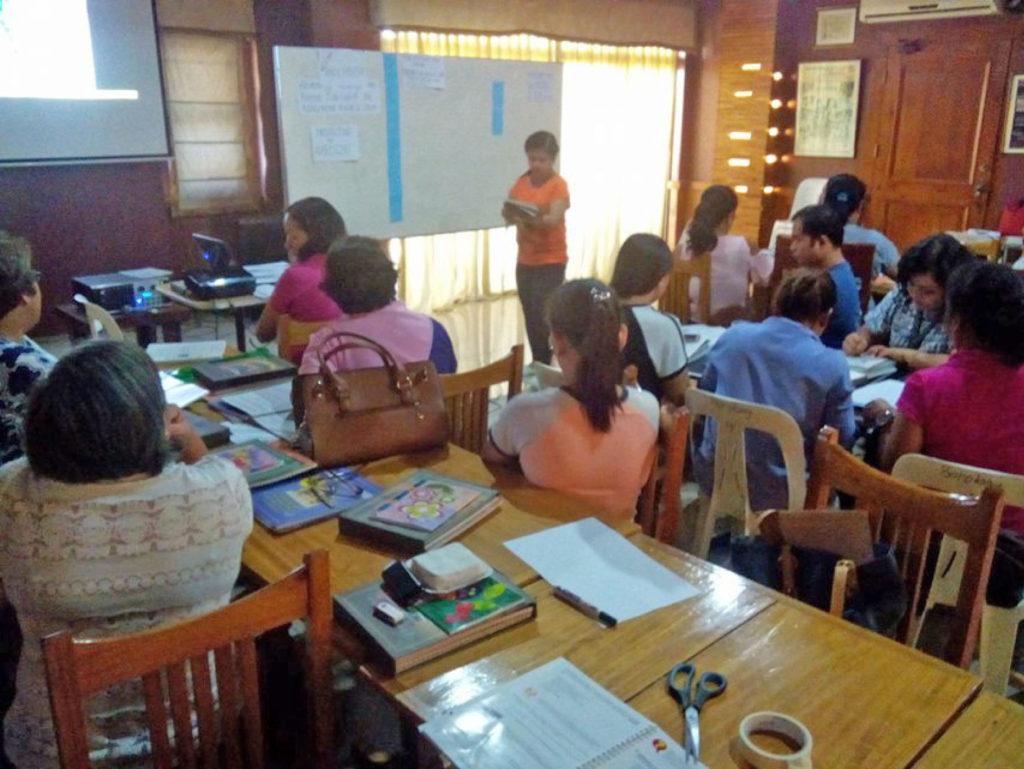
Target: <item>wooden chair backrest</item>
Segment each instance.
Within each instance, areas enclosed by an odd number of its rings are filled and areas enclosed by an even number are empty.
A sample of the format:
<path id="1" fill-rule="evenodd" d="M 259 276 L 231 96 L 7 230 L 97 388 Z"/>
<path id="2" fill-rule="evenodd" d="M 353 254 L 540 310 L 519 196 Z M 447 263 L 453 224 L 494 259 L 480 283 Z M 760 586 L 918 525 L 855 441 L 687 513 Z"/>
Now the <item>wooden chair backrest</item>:
<path id="1" fill-rule="evenodd" d="M 873 244 L 859 243 L 852 243 L 841 246 L 844 257 L 850 264 L 853 272 L 858 281 L 859 286 L 858 293 L 862 313 L 866 313 L 869 304 L 875 246 Z"/>
<path id="2" fill-rule="evenodd" d="M 714 464 L 714 477 L 709 516 L 711 521 L 722 516 L 741 516 L 745 521 L 747 530 L 753 530 L 756 524 L 751 514 L 746 469 L 745 430 L 752 429 L 772 435 L 780 446 L 787 473 L 788 509 L 799 509 L 804 507 L 806 493 L 806 460 L 802 433 L 794 418 L 786 412 L 776 407 L 751 403 L 692 388 L 686 392 L 686 405 L 694 419 L 701 416 L 715 418 L 717 431 Z"/>
<path id="3" fill-rule="evenodd" d="M 100 640 L 76 640 L 67 631 L 44 637 L 42 644 L 54 724 L 63 769 L 87 769 L 91 766 L 83 700 L 117 683 L 141 678 L 152 750 L 152 764 L 158 769 L 214 769 L 218 767 L 261 769 L 264 764 L 262 730 L 255 636 L 300 618 L 306 622 L 305 652 L 312 733 L 313 758 L 307 765 L 322 769 L 334 766 L 332 699 L 329 656 L 332 613 L 328 553 L 322 550 L 306 555 L 304 565 L 279 581 L 208 615 L 138 634 Z M 172 746 L 168 728 L 167 701 L 175 738 Z M 193 735 L 193 723 L 198 724 L 198 752 Z M 209 658 L 212 651 L 214 666 L 211 674 Z"/>
<path id="4" fill-rule="evenodd" d="M 508 395 L 510 399 L 521 391 L 523 372 L 523 344 L 514 345 L 509 354 L 501 359 L 478 369 L 466 372 L 440 376 L 445 405 L 451 427 L 450 441 L 474 453 L 480 453 L 487 438 L 490 387 L 495 385 L 508 382 Z"/>
<path id="5" fill-rule="evenodd" d="M 931 490 L 888 475 L 867 465 L 838 445 L 838 434 L 833 428 L 823 428 L 816 443 L 808 487 L 807 507 L 825 508 L 834 489 L 852 496 L 855 507 L 869 511 L 874 539 L 893 545 L 913 608 L 917 606 L 929 541 L 932 531 L 962 540 L 967 546 L 964 575 L 944 655 L 948 662 L 966 668 L 970 663 L 977 638 L 985 586 L 988 580 L 995 540 L 1003 507 L 1002 493 L 994 488 L 985 488 L 978 499 Z M 916 636 L 917 613 L 909 610 L 898 631 L 898 640 L 910 644 Z"/>
<path id="6" fill-rule="evenodd" d="M 651 473 L 640 498 L 638 509 L 638 520 L 644 532 L 662 542 L 674 545 L 682 511 L 681 495 L 690 424 L 690 413 L 686 408 L 679 408 L 673 415 L 669 426 L 662 430 L 659 437 L 659 461 L 652 463 Z"/>
<path id="7" fill-rule="evenodd" d="M 711 260 L 710 253 L 705 253 L 686 260 L 675 260 L 675 265 L 666 290 L 659 301 L 659 309 L 664 312 L 676 315 L 684 325 L 693 322 L 708 323 L 710 319 L 710 280 Z M 696 317 L 691 317 L 690 306 L 690 282 L 693 278 L 699 281 L 699 288 Z"/>
<path id="8" fill-rule="evenodd" d="M 276 338 L 279 357 L 300 365 L 302 356 L 312 334 L 329 324 L 331 321 L 298 321 L 285 314 L 279 318 Z"/>

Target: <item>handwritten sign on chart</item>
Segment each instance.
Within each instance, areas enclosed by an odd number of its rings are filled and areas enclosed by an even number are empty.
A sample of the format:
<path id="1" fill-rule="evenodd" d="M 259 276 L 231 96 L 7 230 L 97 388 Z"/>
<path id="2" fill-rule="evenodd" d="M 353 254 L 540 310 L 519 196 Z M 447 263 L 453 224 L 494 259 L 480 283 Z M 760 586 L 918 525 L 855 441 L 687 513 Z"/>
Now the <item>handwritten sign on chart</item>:
<path id="1" fill-rule="evenodd" d="M 336 49 L 327 49 L 318 51 L 318 64 L 321 78 L 325 80 L 346 80 L 354 78 L 367 78 L 366 57 L 364 53 L 359 51 Z"/>
<path id="2" fill-rule="evenodd" d="M 379 114 L 381 107 L 380 88 L 376 81 L 365 78 L 351 78 L 346 80 L 328 81 L 321 79 L 304 79 L 300 81 L 298 92 L 300 110 L 302 114 L 313 115 L 345 114 Z"/>
<path id="3" fill-rule="evenodd" d="M 554 77 L 551 73 L 543 72 L 531 73 L 527 75 L 527 89 L 528 101 L 531 103 L 551 103 L 554 99 Z"/>
<path id="4" fill-rule="evenodd" d="M 399 58 L 401 72 L 406 85 L 414 88 L 442 90 L 446 87 L 445 64 L 443 57 L 429 56 L 406 55 Z"/>
<path id="5" fill-rule="evenodd" d="M 331 125 L 329 126 L 313 126 L 312 131 L 312 149 L 314 162 L 319 163 L 342 162 L 354 162 L 360 159 L 359 131 L 356 125 Z"/>

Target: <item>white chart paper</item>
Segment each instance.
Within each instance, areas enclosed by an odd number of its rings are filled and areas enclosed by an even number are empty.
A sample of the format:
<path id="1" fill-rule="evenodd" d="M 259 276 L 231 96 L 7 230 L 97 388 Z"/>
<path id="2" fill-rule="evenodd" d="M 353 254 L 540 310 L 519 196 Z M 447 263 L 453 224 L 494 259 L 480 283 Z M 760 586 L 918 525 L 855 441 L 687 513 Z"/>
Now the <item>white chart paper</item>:
<path id="1" fill-rule="evenodd" d="M 329 162 L 354 162 L 360 159 L 359 131 L 356 125 L 331 125 L 329 126 L 313 126 L 312 131 L 312 149 L 314 162 L 320 163 Z"/>
<path id="2" fill-rule="evenodd" d="M 405 86 L 416 88 L 438 90 L 443 90 L 446 86 L 445 61 L 443 57 L 433 56 L 405 55 L 398 59 Z"/>
<path id="3" fill-rule="evenodd" d="M 853 389 L 852 398 L 854 407 L 864 407 L 873 400 L 880 398 L 885 400 L 892 405 L 896 404 L 905 386 L 903 381 L 892 379 L 887 379 Z"/>
<path id="4" fill-rule="evenodd" d="M 595 518 L 588 518 L 506 542 L 505 546 L 543 576 L 550 584 L 564 588 L 621 622 L 687 599 L 698 594 L 697 588 L 648 556 L 622 536 Z"/>

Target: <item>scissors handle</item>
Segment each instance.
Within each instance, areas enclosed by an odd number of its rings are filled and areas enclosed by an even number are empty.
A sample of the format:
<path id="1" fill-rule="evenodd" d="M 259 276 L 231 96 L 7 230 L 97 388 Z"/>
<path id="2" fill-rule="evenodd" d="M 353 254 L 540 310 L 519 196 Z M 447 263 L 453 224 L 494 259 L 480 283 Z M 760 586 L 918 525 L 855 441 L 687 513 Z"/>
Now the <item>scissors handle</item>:
<path id="1" fill-rule="evenodd" d="M 691 705 L 691 697 L 692 685 L 696 670 L 692 663 L 684 662 L 676 665 L 670 672 L 667 679 L 669 692 L 684 710 Z"/>
<path id="2" fill-rule="evenodd" d="M 696 694 L 693 701 L 693 706 L 699 711 L 708 700 L 715 698 L 724 692 L 727 686 L 727 679 L 719 673 L 715 672 L 706 672 L 701 675 L 698 681 Z"/>

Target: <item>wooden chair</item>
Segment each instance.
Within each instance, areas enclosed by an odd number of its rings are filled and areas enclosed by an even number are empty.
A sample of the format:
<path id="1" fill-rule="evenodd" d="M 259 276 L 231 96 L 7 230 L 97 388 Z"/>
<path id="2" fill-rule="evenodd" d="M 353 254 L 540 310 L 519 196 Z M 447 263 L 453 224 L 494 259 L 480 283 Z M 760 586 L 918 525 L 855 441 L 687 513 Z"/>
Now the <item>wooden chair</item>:
<path id="1" fill-rule="evenodd" d="M 304 565 L 279 581 L 217 611 L 181 623 L 133 635 L 100 640 L 75 640 L 67 631 L 44 637 L 42 644 L 55 730 L 63 769 L 88 769 L 90 762 L 83 699 L 127 680 L 141 678 L 154 763 L 156 769 L 233 767 L 259 769 L 264 765 L 262 730 L 255 636 L 300 618 L 306 621 L 305 645 L 311 718 L 313 759 L 306 765 L 324 769 L 334 766 L 333 744 L 332 687 L 329 659 L 332 616 L 328 553 L 321 550 L 305 556 Z M 174 737 L 173 749 L 168 728 L 167 700 Z M 193 723 L 198 724 L 198 747 L 193 734 Z M 214 663 L 212 676 L 209 662 L 211 651 Z M 227 762 L 220 762 L 221 750 Z"/>
<path id="2" fill-rule="evenodd" d="M 989 485 L 1001 489 L 1005 496 L 1005 503 L 1016 506 L 1024 506 L 1024 476 L 998 472 L 937 459 L 919 454 L 907 454 L 898 459 L 892 471 L 894 477 L 937 490 L 978 496 Z M 1004 694 L 1011 672 L 1013 652 L 1019 624 L 1024 621 L 1024 600 L 1015 608 L 1004 608 L 985 604 L 982 613 L 980 654 L 981 672 L 986 688 L 1000 695 Z M 955 605 L 960 590 L 967 549 L 964 543 L 949 536 L 943 536 L 935 573 L 928 596 L 925 612 L 936 604 Z"/>
<path id="3" fill-rule="evenodd" d="M 808 508 L 825 508 L 834 489 L 853 496 L 855 508 L 867 510 L 870 515 L 874 539 L 894 545 L 912 608 L 918 604 L 929 538 L 933 531 L 963 540 L 967 545 L 963 579 L 944 655 L 949 662 L 965 669 L 971 661 L 980 622 L 983 593 L 988 578 L 1003 502 L 1001 491 L 986 488 L 978 499 L 934 491 L 893 477 L 867 465 L 838 445 L 838 434 L 833 428 L 823 428 L 816 444 L 808 486 L 807 503 Z M 917 614 L 909 610 L 898 631 L 897 639 L 911 645 L 916 636 Z"/>
<path id="4" fill-rule="evenodd" d="M 858 282 L 858 291 L 862 315 L 867 312 L 869 302 L 871 294 L 871 285 L 875 248 L 873 244 L 859 243 L 851 243 L 842 245 L 842 250 L 844 257 L 850 264 L 855 277 Z"/>
<path id="5" fill-rule="evenodd" d="M 684 325 L 693 322 L 709 323 L 710 319 L 710 275 L 711 263 L 710 252 L 682 261 L 677 259 L 667 289 L 659 301 L 659 308 L 664 312 L 676 315 Z M 690 306 L 690 282 L 694 278 L 700 282 L 696 317 L 691 317 Z"/>
<path id="6" fill-rule="evenodd" d="M 326 326 L 331 321 L 298 321 L 285 314 L 279 318 L 276 338 L 279 357 L 296 364 L 301 364 L 301 358 L 312 334 Z"/>
<path id="7" fill-rule="evenodd" d="M 661 430 L 658 449 L 659 459 L 652 463 L 651 473 L 640 498 L 638 506 L 638 520 L 644 533 L 662 542 L 674 545 L 682 510 L 681 496 L 690 422 L 690 412 L 681 407 L 674 412 L 668 425 Z"/>
<path id="8" fill-rule="evenodd" d="M 798 425 L 791 415 L 775 407 L 750 403 L 692 388 L 686 392 L 686 404 L 694 420 L 698 417 L 713 417 L 716 421 L 717 429 L 715 453 L 713 490 L 710 499 L 701 494 L 692 552 L 700 557 L 707 557 L 715 519 L 727 516 L 743 519 L 746 532 L 757 530 L 750 506 L 746 468 L 745 431 L 751 429 L 772 435 L 780 446 L 787 474 L 788 509 L 801 509 L 804 505 L 806 486 L 806 461 L 803 437 Z"/>
<path id="9" fill-rule="evenodd" d="M 489 395 L 491 386 L 508 382 L 508 399 L 521 392 L 523 372 L 523 344 L 513 346 L 509 355 L 484 367 L 468 372 L 440 376 L 446 409 L 451 425 L 451 442 L 472 452 L 480 453 L 487 439 L 488 425 Z"/>

